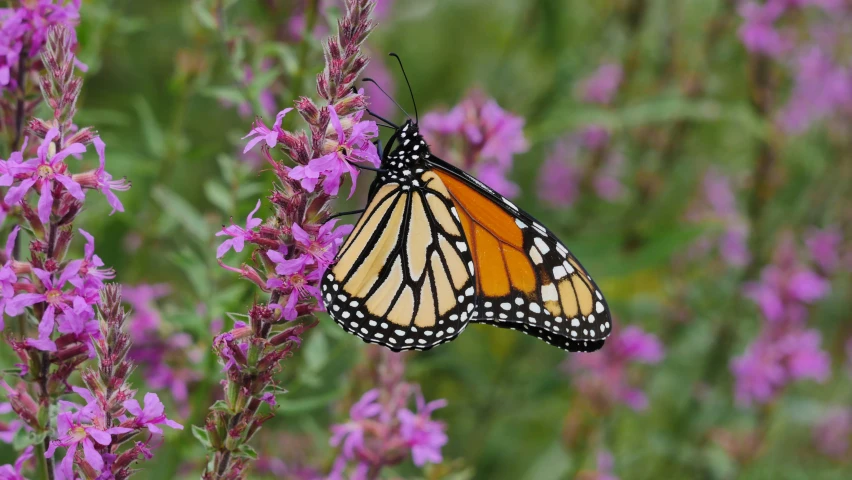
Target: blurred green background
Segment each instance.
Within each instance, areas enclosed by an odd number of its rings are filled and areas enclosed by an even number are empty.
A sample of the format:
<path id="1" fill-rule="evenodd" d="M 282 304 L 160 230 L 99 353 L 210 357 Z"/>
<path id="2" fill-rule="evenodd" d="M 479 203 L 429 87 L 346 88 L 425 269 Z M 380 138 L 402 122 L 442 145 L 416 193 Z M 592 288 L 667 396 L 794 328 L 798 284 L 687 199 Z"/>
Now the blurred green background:
<path id="1" fill-rule="evenodd" d="M 649 409 L 637 412 L 625 406 L 598 409 L 573 386 L 562 352 L 514 332 L 474 326 L 457 341 L 428 352 L 408 355 L 408 378 L 421 384 L 427 399 L 446 398 L 450 405 L 433 415 L 448 425 L 445 464 L 420 471 L 407 463 L 388 473 L 388 478 L 562 479 L 593 472 L 600 449 L 612 451 L 618 478 L 773 478 L 852 479 L 850 461 L 821 455 L 811 440 L 811 426 L 833 405 L 850 405 L 852 390 L 843 344 L 849 336 L 849 272 L 836 275 L 830 295 L 811 309 L 808 324 L 823 331 L 823 347 L 833 356 L 833 375 L 827 383 L 799 382 L 766 407 L 736 405 L 730 359 L 742 353 L 761 327 L 760 311 L 741 292 L 769 260 L 782 232 L 836 224 L 848 232 L 852 178 L 848 122 L 834 129 L 816 128 L 800 135 L 784 134 L 752 103 L 750 57 L 736 34 L 742 21 L 732 0 L 396 0 L 367 43 L 377 62 L 386 63 L 401 102 L 408 106 L 404 83 L 385 53 L 396 52 L 404 59 L 420 112 L 454 105 L 476 87 L 525 120 L 530 151 L 516 157 L 511 177 L 523 190 L 516 202 L 554 230 L 595 277 L 620 325 L 636 325 L 662 339 L 667 354 L 661 363 L 630 368 L 630 378 L 649 395 Z M 323 57 L 317 38 L 292 39 L 287 18 L 305 8 L 300 1 L 224 1 L 228 27 L 221 29 L 215 21 L 217 1 L 132 0 L 84 0 L 80 31 L 81 59 L 90 66 L 76 123 L 95 126 L 106 142 L 111 174 L 131 179 L 134 188 L 120 195 L 127 212 L 110 216 L 105 201 L 90 202 L 78 224 L 96 236 L 98 252 L 123 284 L 168 283 L 173 292 L 160 301 L 164 333 L 189 332 L 200 355 L 192 364 L 201 373 L 182 411 L 184 423 L 200 424 L 222 375 L 209 348 L 216 322 L 232 322 L 226 312 L 245 312 L 257 290 L 216 265 L 214 233 L 233 216 L 238 224 L 272 185 L 273 175 L 261 163 L 240 153 L 252 120 L 232 104 L 247 100 L 257 112 L 261 91 L 271 91 L 280 110 L 300 95 L 315 96 L 315 77 Z M 280 383 L 290 392 L 281 398 L 278 416 L 254 442 L 262 455 L 325 466 L 333 459 L 327 425 L 344 420 L 349 405 L 371 386 L 363 371 L 366 346 L 325 317 L 283 371 Z M 536 195 L 539 170 L 557 141 L 591 123 L 607 126 L 625 159 L 621 177 L 627 193 L 613 202 L 585 194 L 569 207 L 550 207 Z M 703 175 L 711 166 L 734 178 L 739 206 L 746 213 L 756 188 L 755 165 L 765 147 L 777 155 L 769 191 L 758 217 L 750 217 L 753 265 L 731 270 L 713 252 L 687 261 L 685 253 L 698 238 L 720 231 L 720 225 L 685 221 L 687 210 L 700 194 Z M 188 429 L 167 435 L 165 445 L 139 478 L 197 477 L 202 449 Z M 604 62 L 623 64 L 623 84 L 612 106 L 589 105 L 577 99 L 576 84 Z M 331 0 L 315 19 L 319 32 L 340 13 L 339 4 Z M 792 80 L 778 67 L 773 88 L 781 104 Z M 246 64 L 258 72 L 250 83 L 242 80 Z M 297 127 L 294 115 L 284 127 Z M 743 446 L 756 436 L 757 447 Z"/>

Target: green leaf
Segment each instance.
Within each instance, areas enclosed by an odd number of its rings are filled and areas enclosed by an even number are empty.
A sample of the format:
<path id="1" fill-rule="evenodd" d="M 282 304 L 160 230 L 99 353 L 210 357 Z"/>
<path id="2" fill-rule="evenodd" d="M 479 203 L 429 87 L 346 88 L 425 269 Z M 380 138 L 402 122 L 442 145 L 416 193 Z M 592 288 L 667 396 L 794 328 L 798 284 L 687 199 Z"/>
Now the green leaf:
<path id="1" fill-rule="evenodd" d="M 152 188 L 152 196 L 155 202 L 170 216 L 176 220 L 191 234 L 201 243 L 206 245 L 210 237 L 210 233 L 207 225 L 204 221 L 202 216 L 192 205 L 177 194 L 162 185 L 158 185 Z"/>
<path id="2" fill-rule="evenodd" d="M 218 25 L 215 18 L 202 1 L 195 0 L 192 5 L 192 10 L 200 24 L 206 28 L 213 30 L 217 29 Z"/>
<path id="3" fill-rule="evenodd" d="M 245 444 L 246 445 L 242 445 L 238 451 L 238 456 L 246 457 L 255 460 L 257 459 L 258 455 L 254 448 L 249 445 Z"/>
<path id="4" fill-rule="evenodd" d="M 226 412 L 230 413 L 230 409 L 227 404 L 224 400 L 217 400 L 210 408 L 210 410 Z"/>
<path id="5" fill-rule="evenodd" d="M 234 200 L 231 192 L 223 184 L 218 181 L 212 179 L 204 183 L 204 189 L 207 199 L 224 213 L 229 214 L 234 210 Z"/>
<path id="6" fill-rule="evenodd" d="M 161 159 L 165 154 L 166 150 L 165 135 L 157 120 L 152 108 L 145 98 L 138 96 L 133 99 L 133 105 L 139 117 L 141 125 L 142 133 L 148 147 L 148 151 L 154 156 Z"/>
<path id="7" fill-rule="evenodd" d="M 240 89 L 235 87 L 210 87 L 203 90 L 202 94 L 216 99 L 236 104 L 241 104 L 247 100 Z"/>
<path id="8" fill-rule="evenodd" d="M 15 435 L 12 442 L 12 445 L 14 449 L 19 451 L 24 449 L 28 446 L 37 444 L 43 442 L 46 437 L 48 432 L 36 432 L 32 431 L 28 432 L 21 428 Z"/>
<path id="9" fill-rule="evenodd" d="M 196 425 L 192 425 L 192 434 L 201 444 L 207 448 L 211 447 L 207 431 L 203 428 Z"/>

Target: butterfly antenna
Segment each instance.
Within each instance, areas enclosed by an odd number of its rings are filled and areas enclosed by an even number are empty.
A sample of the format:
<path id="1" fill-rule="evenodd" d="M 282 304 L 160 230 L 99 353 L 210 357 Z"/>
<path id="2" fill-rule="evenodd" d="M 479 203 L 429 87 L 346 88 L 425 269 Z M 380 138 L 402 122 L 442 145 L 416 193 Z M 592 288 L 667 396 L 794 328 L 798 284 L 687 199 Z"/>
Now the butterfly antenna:
<path id="1" fill-rule="evenodd" d="M 395 129 L 399 129 L 400 127 L 392 122 L 376 114 L 370 110 L 366 108 L 366 112 L 370 115 L 386 123 Z"/>
<path id="2" fill-rule="evenodd" d="M 395 53 L 391 53 L 388 55 L 396 58 L 400 66 L 402 72 L 406 81 L 415 111 L 415 119 L 416 123 L 419 123 L 419 116 L 415 100 L 414 99 L 413 91 L 410 84 L 409 80 L 405 71 L 401 60 L 399 56 Z"/>
<path id="3" fill-rule="evenodd" d="M 372 83 L 390 100 L 408 117 L 410 118 L 410 114 L 393 98 L 372 78 L 364 78 L 363 81 Z"/>

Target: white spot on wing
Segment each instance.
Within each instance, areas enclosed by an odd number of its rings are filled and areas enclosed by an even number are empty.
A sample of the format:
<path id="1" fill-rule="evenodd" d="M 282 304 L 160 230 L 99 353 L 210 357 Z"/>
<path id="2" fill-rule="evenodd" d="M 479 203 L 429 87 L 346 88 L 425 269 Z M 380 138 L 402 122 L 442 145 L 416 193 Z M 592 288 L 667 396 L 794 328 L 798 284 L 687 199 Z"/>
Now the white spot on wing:
<path id="1" fill-rule="evenodd" d="M 557 290 L 555 284 L 548 284 L 541 287 L 542 297 L 543 301 L 558 301 L 558 295 Z"/>

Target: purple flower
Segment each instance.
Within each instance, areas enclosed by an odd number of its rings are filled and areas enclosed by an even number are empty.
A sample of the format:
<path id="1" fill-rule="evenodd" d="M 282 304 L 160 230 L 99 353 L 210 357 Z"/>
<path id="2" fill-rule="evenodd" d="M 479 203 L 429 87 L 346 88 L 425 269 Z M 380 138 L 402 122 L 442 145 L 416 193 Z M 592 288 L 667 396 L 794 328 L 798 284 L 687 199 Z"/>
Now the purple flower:
<path id="1" fill-rule="evenodd" d="M 38 156 L 12 168 L 16 178 L 21 180 L 20 184 L 9 189 L 4 200 L 7 204 L 14 204 L 21 200 L 34 185 L 39 189 L 40 197 L 38 204 L 38 213 L 40 221 L 45 225 L 49 222 L 54 200 L 52 180 L 62 184 L 73 197 L 82 202 L 86 197 L 80 185 L 69 176 L 64 174 L 66 167 L 63 161 L 68 156 L 85 152 L 86 148 L 83 144 L 74 143 L 55 153 L 48 158 L 53 147 L 53 140 L 59 136 L 59 129 L 53 128 L 48 131 L 42 144 L 38 149 Z"/>
<path id="2" fill-rule="evenodd" d="M 324 192 L 330 195 L 337 195 L 343 174 L 349 173 L 352 179 L 352 185 L 349 197 L 354 193 L 357 183 L 358 169 L 352 162 L 368 162 L 378 169 L 381 161 L 376 148 L 371 139 L 378 137 L 378 127 L 374 121 L 361 121 L 364 111 L 354 114 L 352 118 L 353 125 L 348 137 L 334 108 L 329 105 L 328 110 L 331 122 L 337 134 L 337 144 L 334 151 L 312 160 L 305 166 L 300 165 L 289 171 L 289 178 L 300 181 L 302 187 L 309 192 L 313 192 L 320 179 L 324 177 L 323 186 Z"/>
<path id="3" fill-rule="evenodd" d="M 14 466 L 8 464 L 0 466 L 0 480 L 26 480 L 26 477 L 23 476 L 22 471 L 24 464 L 34 456 L 33 452 L 34 448 L 31 444 L 24 450 L 15 462 Z"/>
<path id="4" fill-rule="evenodd" d="M 82 185 L 91 188 L 95 188 L 105 195 L 109 204 L 113 209 L 110 215 L 114 214 L 117 211 L 124 212 L 123 204 L 112 191 L 127 191 L 132 187 L 125 177 L 114 181 L 112 175 L 105 171 L 105 145 L 100 137 L 95 137 L 93 141 L 97 153 L 99 157 L 99 167 L 94 171 L 82 174 L 76 175 L 72 177 Z"/>
<path id="5" fill-rule="evenodd" d="M 787 104 L 780 113 L 780 123 L 785 130 L 792 133 L 800 133 L 806 130 L 814 123 L 844 112 L 852 112 L 852 70 L 847 66 L 841 65 L 832 58 L 831 52 L 816 45 L 812 45 L 799 52 L 795 58 L 795 79 L 793 91 Z"/>
<path id="6" fill-rule="evenodd" d="M 489 99 L 479 92 L 475 92 L 446 113 L 430 112 L 423 117 L 420 127 L 423 134 L 436 154 L 475 174 L 484 182 L 506 197 L 516 197 L 519 193 L 518 186 L 506 178 L 512 166 L 514 155 L 526 152 L 529 146 L 523 132 L 525 120 L 502 109 L 493 99 Z"/>
<path id="7" fill-rule="evenodd" d="M 276 273 L 281 276 L 267 280 L 267 288 L 276 288 L 289 295 L 288 301 L 285 306 L 277 305 L 281 308 L 284 319 L 293 320 L 299 316 L 295 306 L 300 299 L 313 297 L 321 302 L 321 292 L 316 286 L 322 277 L 323 271 L 316 268 L 308 272 L 307 268 L 312 262 L 311 257 L 304 255 L 294 259 L 288 260 L 279 252 L 269 251 L 268 256 L 276 265 Z"/>
<path id="8" fill-rule="evenodd" d="M 44 301 L 47 305 L 39 324 L 39 336 L 37 340 L 28 339 L 27 343 L 36 348 L 47 351 L 55 351 L 56 346 L 50 338 L 53 332 L 56 309 L 63 310 L 67 309 L 69 304 L 73 304 L 76 295 L 68 292 L 63 291 L 65 284 L 78 273 L 82 260 L 75 260 L 68 263 L 59 276 L 58 280 L 54 280 L 53 275 L 43 270 L 34 268 L 33 272 L 39 279 L 45 289 L 44 293 L 27 293 L 16 296 L 7 304 L 7 309 L 13 317 L 23 312 L 24 308 Z"/>
<path id="9" fill-rule="evenodd" d="M 142 408 L 137 400 L 131 399 L 123 403 L 124 408 L 135 417 L 131 419 L 129 424 L 136 428 L 147 428 L 152 434 L 162 434 L 162 430 L 157 425 L 163 424 L 175 429 L 183 430 L 183 426 L 167 418 L 164 413 L 165 409 L 163 404 L 155 393 L 146 393 L 144 400 L 145 408 Z M 129 422 L 123 422 L 124 425 Z"/>
<path id="10" fill-rule="evenodd" d="M 91 402 L 77 413 L 67 412 L 60 412 L 57 418 L 57 440 L 51 441 L 45 457 L 52 458 L 57 448 L 62 447 L 68 448 L 66 454 L 57 470 L 57 480 L 71 480 L 75 478 L 73 466 L 74 458 L 79 446 L 83 446 L 83 456 L 87 463 L 97 470 L 101 470 L 104 465 L 103 456 L 95 449 L 93 441 L 105 446 L 111 444 L 112 440 L 111 435 L 132 432 L 131 428 L 119 427 L 105 428 L 97 425 L 106 423 L 104 414 L 94 402 Z"/>
<path id="11" fill-rule="evenodd" d="M 597 70 L 588 77 L 581 81 L 578 88 L 581 98 L 584 102 L 605 105 L 611 104 L 620 87 L 623 77 L 623 70 L 621 65 L 613 63 L 604 63 Z"/>
<path id="12" fill-rule="evenodd" d="M 0 269 L 0 330 L 4 329 L 3 316 L 4 312 L 13 317 L 14 310 L 10 314 L 8 306 L 9 302 L 13 299 L 15 292 L 14 284 L 18 281 L 17 274 L 13 267 L 13 250 L 20 227 L 16 225 L 12 230 L 7 238 L 5 249 L 6 262 Z"/>
<path id="13" fill-rule="evenodd" d="M 246 240 L 251 241 L 253 233 L 253 229 L 257 227 L 262 223 L 262 219 L 258 219 L 254 218 L 254 214 L 258 211 L 261 205 L 261 200 L 258 200 L 255 208 L 249 214 L 246 220 L 246 226 L 243 228 L 233 224 L 227 227 L 223 227 L 221 231 L 216 233 L 216 236 L 230 236 L 231 238 L 224 241 L 217 250 L 217 258 L 222 258 L 232 247 L 236 253 L 242 252 Z"/>
<path id="14" fill-rule="evenodd" d="M 554 207 L 565 207 L 573 205 L 579 195 L 579 185 L 582 173 L 576 164 L 577 160 L 578 149 L 575 143 L 566 141 L 557 143 L 550 155 L 548 155 L 539 173 L 537 193 L 540 199 Z"/>
<path id="15" fill-rule="evenodd" d="M 122 294 L 123 300 L 132 306 L 133 318 L 131 325 L 135 327 L 135 331 L 142 332 L 149 330 L 158 328 L 161 323 L 161 319 L 158 311 L 154 303 L 156 300 L 169 294 L 172 289 L 166 284 L 141 284 L 137 285 L 122 285 Z"/>
<path id="16" fill-rule="evenodd" d="M 842 235 L 838 229 L 834 228 L 830 228 L 823 230 L 811 230 L 806 238 L 805 242 L 813 259 L 823 272 L 832 273 L 837 269 L 841 262 L 840 251 L 843 239 Z"/>
<path id="17" fill-rule="evenodd" d="M 852 410 L 851 411 L 848 406 L 835 408 L 826 413 L 813 428 L 813 436 L 814 442 L 819 450 L 824 454 L 839 459 L 848 458 L 850 439 L 852 436 Z"/>
<path id="18" fill-rule="evenodd" d="M 25 47 L 29 47 L 25 55 L 36 58 L 45 42 L 49 29 L 56 25 L 65 25 L 73 32 L 73 27 L 78 23 L 81 0 L 32 0 L 25 2 L 19 2 L 20 7 L 0 9 L 0 86 L 7 88 L 17 88 L 17 82 L 12 73 L 12 68 L 17 68 L 19 58 Z"/>
<path id="19" fill-rule="evenodd" d="M 789 50 L 791 42 L 782 35 L 775 27 L 775 22 L 784 14 L 788 7 L 781 1 L 768 1 L 762 5 L 753 1 L 749 1 L 739 6 L 739 12 L 745 21 L 739 30 L 740 39 L 749 51 L 756 53 L 761 53 L 771 56 L 777 56 Z"/>
<path id="20" fill-rule="evenodd" d="M 656 337 L 634 326 L 630 326 L 622 330 L 615 330 L 607 343 L 607 348 L 593 355 L 581 355 L 569 357 L 566 367 L 573 374 L 579 390 L 588 396 L 601 396 L 611 402 L 622 402 L 635 410 L 645 410 L 648 402 L 646 395 L 630 382 L 628 367 L 634 363 L 657 364 L 664 358 L 664 348 Z"/>
<path id="21" fill-rule="evenodd" d="M 413 462 L 418 466 L 422 466 L 428 463 L 442 463 L 441 448 L 447 443 L 448 438 L 444 431 L 446 427 L 444 423 L 431 420 L 432 412 L 447 405 L 447 401 L 443 399 L 435 400 L 427 403 L 419 391 L 416 397 L 417 405 L 417 414 L 407 409 L 402 409 L 397 413 L 397 417 L 400 422 L 400 433 L 402 438 L 411 449 Z"/>
<path id="22" fill-rule="evenodd" d="M 331 446 L 337 447 L 342 445 L 342 450 L 343 454 L 346 459 L 351 459 L 355 458 L 355 451 L 364 447 L 364 426 L 361 420 L 370 419 L 376 417 L 382 412 L 383 408 L 377 401 L 380 395 L 380 390 L 374 389 L 365 393 L 358 402 L 352 405 L 350 409 L 350 421 L 345 424 L 332 425 L 331 429 L 332 435 L 330 441 Z"/>
<path id="23" fill-rule="evenodd" d="M 787 384 L 797 380 L 810 379 L 821 382 L 827 379 L 830 373 L 830 357 L 820 348 L 821 338 L 819 332 L 812 330 L 804 330 L 778 334 L 765 332 L 749 347 L 743 355 L 734 359 L 730 366 L 736 378 L 735 390 L 737 401 L 743 405 L 749 405 L 753 403 L 769 403 Z"/>
<path id="24" fill-rule="evenodd" d="M 603 449 L 598 451 L 596 459 L 596 471 L 592 472 L 583 472 L 583 474 L 577 477 L 586 480 L 618 480 L 618 477 L 613 474 L 614 458 L 610 451 Z"/>
<path id="25" fill-rule="evenodd" d="M 276 119 L 271 129 L 265 125 L 261 119 L 257 118 L 252 129 L 243 139 L 252 137 L 247 144 L 243 151 L 244 155 L 246 153 L 263 140 L 270 149 L 277 146 L 279 134 L 283 134 L 281 126 L 284 116 L 294 109 L 288 108 L 280 111 L 276 116 Z"/>
<path id="26" fill-rule="evenodd" d="M 774 255 L 773 264 L 765 267 L 758 282 L 752 282 L 746 286 L 746 295 L 756 303 L 767 320 L 774 323 L 785 323 L 800 324 L 807 316 L 806 304 L 811 304 L 825 297 L 830 292 L 830 283 L 825 279 L 798 261 L 795 242 L 788 236 L 783 238 Z"/>
<path id="27" fill-rule="evenodd" d="M 100 257 L 94 253 L 94 237 L 83 229 L 79 229 L 80 234 L 85 238 L 87 242 L 84 248 L 84 257 L 79 270 L 79 278 L 73 278 L 69 281 L 82 292 L 88 287 L 98 290 L 103 287 L 103 281 L 112 279 L 116 276 L 113 268 L 101 269 L 105 264 Z"/>
<path id="28" fill-rule="evenodd" d="M 355 227 L 351 225 L 344 225 L 335 229 L 336 220 L 332 220 L 322 225 L 317 232 L 315 236 L 310 235 L 301 227 L 297 224 L 293 224 L 292 229 L 292 234 L 300 248 L 312 258 L 312 262 L 318 265 L 322 271 L 333 262 L 339 248 L 342 245 L 344 237 L 350 233 Z"/>

